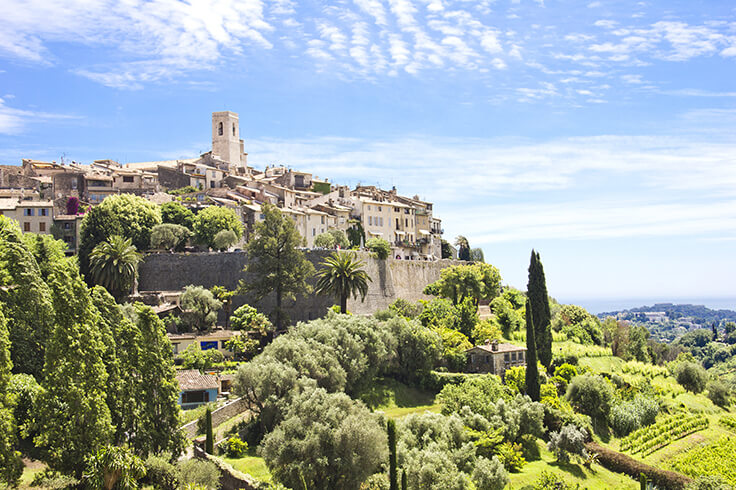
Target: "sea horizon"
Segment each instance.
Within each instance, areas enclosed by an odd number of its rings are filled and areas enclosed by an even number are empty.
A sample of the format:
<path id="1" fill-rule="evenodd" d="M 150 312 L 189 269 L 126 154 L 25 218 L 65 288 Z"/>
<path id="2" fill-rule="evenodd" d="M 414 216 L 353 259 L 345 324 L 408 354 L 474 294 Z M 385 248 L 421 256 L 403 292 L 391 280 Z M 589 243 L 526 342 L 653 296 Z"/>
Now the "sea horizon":
<path id="1" fill-rule="evenodd" d="M 555 298 L 562 304 L 575 304 L 583 307 L 591 313 L 595 315 L 606 312 L 610 312 L 624 310 L 646 306 L 652 306 L 659 303 L 686 304 L 701 305 L 714 310 L 718 310 L 723 309 L 736 311 L 736 296 L 728 297 L 650 297 L 628 298 Z"/>

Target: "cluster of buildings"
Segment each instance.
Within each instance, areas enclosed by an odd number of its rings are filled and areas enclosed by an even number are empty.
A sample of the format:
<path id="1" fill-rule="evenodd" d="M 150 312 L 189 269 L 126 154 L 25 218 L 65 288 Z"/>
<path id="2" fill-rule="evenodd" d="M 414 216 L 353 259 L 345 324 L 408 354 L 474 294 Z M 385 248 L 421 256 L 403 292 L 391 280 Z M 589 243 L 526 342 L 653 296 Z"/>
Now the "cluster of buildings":
<path id="1" fill-rule="evenodd" d="M 433 260 L 441 258 L 442 221 L 434 216 L 432 203 L 413 197 L 399 196 L 395 189 L 385 190 L 372 186 L 336 186 L 307 172 L 296 171 L 285 166 L 272 166 L 260 171 L 248 165 L 244 144 L 239 135 L 239 119 L 236 113 L 227 111 L 212 113 L 212 150 L 196 158 L 121 164 L 112 160 L 97 160 L 90 164 L 45 162 L 24 159 L 21 166 L 11 165 L 0 166 L 0 213 L 19 221 L 24 232 L 49 233 L 67 242 L 69 254 L 77 250 L 83 208 L 98 204 L 108 196 L 120 193 L 133 193 L 159 204 L 175 199 L 196 212 L 206 206 L 223 206 L 233 209 L 243 222 L 247 240 L 256 222 L 264 219 L 260 208 L 264 203 L 274 204 L 293 219 L 308 248 L 313 248 L 315 237 L 330 230 L 361 229 L 366 239 L 383 238 L 391 244 L 394 258 L 405 260 Z M 176 195 L 168 194 L 173 190 L 182 190 Z"/>

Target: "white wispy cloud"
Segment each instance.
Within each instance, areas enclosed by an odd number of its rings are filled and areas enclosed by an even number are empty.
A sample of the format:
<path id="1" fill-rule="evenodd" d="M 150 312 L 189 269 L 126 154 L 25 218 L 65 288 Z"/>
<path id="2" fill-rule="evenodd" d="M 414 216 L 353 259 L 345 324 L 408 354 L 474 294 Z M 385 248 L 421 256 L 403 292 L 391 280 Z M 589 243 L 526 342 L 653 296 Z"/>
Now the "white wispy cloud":
<path id="1" fill-rule="evenodd" d="M 0 134 L 7 134 L 11 135 L 20 133 L 27 125 L 54 120 L 63 120 L 78 119 L 78 117 L 73 115 L 59 114 L 33 110 L 27 110 L 10 107 L 6 104 L 4 99 L 0 97 Z"/>

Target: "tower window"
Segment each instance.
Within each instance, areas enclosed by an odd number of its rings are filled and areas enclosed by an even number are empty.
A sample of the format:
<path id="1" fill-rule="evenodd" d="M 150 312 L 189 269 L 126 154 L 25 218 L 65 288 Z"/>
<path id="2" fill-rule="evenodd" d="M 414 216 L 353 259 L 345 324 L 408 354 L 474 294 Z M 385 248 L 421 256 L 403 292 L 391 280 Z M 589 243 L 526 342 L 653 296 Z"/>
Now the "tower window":
<path id="1" fill-rule="evenodd" d="M 218 135 L 221 136 L 223 135 L 223 124 L 221 121 L 218 126 Z"/>
<path id="2" fill-rule="evenodd" d="M 234 123 L 233 122 L 232 129 L 233 136 L 236 136 L 236 128 Z"/>

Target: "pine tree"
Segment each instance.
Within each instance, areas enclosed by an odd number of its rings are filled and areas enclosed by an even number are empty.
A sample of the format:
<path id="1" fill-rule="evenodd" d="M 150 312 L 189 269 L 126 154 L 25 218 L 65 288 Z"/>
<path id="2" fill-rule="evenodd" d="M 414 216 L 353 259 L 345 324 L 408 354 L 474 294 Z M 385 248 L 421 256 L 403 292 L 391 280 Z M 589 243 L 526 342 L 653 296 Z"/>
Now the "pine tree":
<path id="1" fill-rule="evenodd" d="M 529 271 L 529 280 L 527 290 L 527 294 L 531 308 L 531 315 L 533 319 L 535 342 L 537 348 L 536 352 L 540 362 L 547 368 L 551 365 L 552 357 L 552 342 L 551 323 L 549 303 L 543 266 L 538 253 L 532 250 Z"/>
<path id="2" fill-rule="evenodd" d="M 398 490 L 397 460 L 396 441 L 396 427 L 394 419 L 388 419 L 387 423 L 387 427 L 389 451 L 389 472 L 390 490 Z"/>
<path id="3" fill-rule="evenodd" d="M 527 346 L 525 380 L 526 394 L 534 401 L 539 401 L 540 397 L 539 377 L 537 365 L 537 359 L 535 337 L 535 331 L 533 321 L 533 317 L 529 299 L 527 299 L 526 306 L 526 348 Z"/>
<path id="4" fill-rule="evenodd" d="M 205 414 L 205 429 L 206 437 L 205 446 L 205 450 L 207 454 L 214 454 L 214 441 L 212 423 L 211 409 L 207 406 Z"/>

